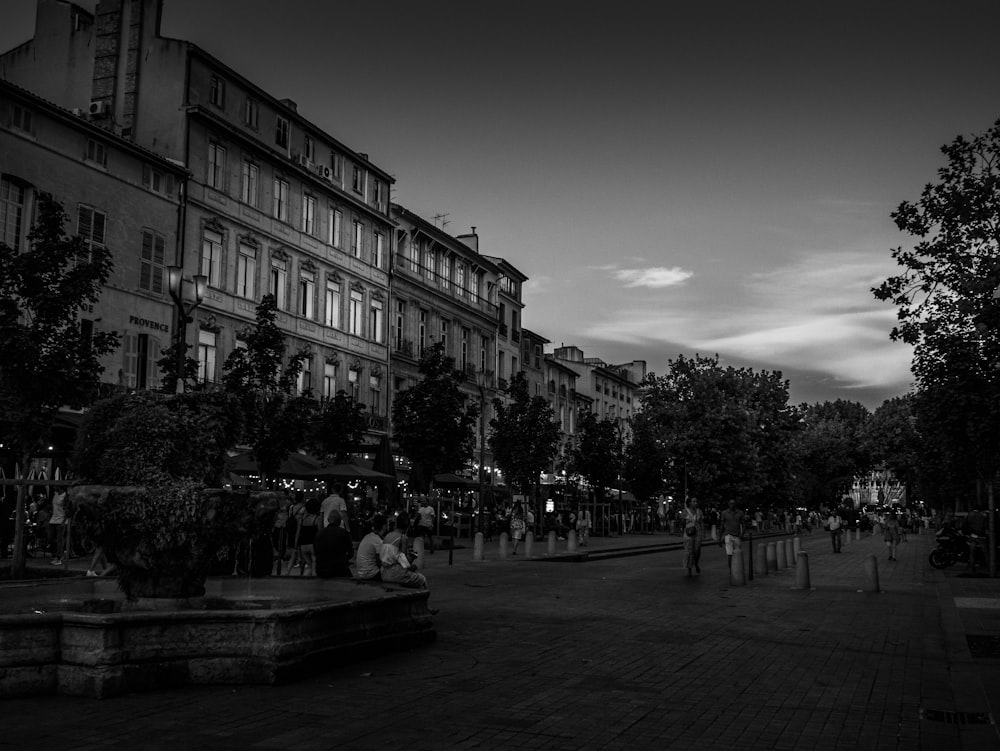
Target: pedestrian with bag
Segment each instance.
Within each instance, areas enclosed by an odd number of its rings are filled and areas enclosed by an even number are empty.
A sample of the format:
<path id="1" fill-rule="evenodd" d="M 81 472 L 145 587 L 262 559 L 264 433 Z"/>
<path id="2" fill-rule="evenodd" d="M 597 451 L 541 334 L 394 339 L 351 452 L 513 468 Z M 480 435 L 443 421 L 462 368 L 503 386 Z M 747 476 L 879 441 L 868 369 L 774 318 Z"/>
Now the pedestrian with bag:
<path id="1" fill-rule="evenodd" d="M 827 523 L 827 528 L 830 532 L 832 545 L 834 553 L 841 553 L 842 538 L 843 532 L 843 521 L 838 510 L 834 509 L 828 518 Z"/>
<path id="2" fill-rule="evenodd" d="M 684 565 L 687 569 L 689 577 L 693 576 L 692 568 L 696 574 L 700 574 L 700 557 L 704 516 L 695 497 L 686 500 L 683 514 L 684 518 L 683 543 L 684 557 Z"/>

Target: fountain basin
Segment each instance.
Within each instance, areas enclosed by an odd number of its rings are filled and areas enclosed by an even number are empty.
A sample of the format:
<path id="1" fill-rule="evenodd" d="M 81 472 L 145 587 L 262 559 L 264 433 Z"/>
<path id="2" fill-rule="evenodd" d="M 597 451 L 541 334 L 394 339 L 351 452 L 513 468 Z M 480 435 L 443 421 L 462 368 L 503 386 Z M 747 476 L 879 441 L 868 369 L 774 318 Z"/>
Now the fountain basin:
<path id="1" fill-rule="evenodd" d="M 144 600 L 128 603 L 112 581 L 91 578 L 4 586 L 0 590 L 0 698 L 53 693 L 104 698 L 135 691 L 194 684 L 279 684 L 367 655 L 428 643 L 437 636 L 427 606 L 428 592 L 342 580 L 287 577 L 252 581 L 210 577 L 205 596 L 183 600 Z"/>

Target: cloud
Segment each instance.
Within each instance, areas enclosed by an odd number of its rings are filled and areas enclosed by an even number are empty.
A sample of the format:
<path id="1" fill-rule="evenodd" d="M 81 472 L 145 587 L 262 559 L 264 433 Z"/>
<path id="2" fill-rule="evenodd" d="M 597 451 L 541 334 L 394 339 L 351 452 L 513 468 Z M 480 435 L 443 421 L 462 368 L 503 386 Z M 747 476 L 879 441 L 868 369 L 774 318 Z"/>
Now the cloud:
<path id="1" fill-rule="evenodd" d="M 661 288 L 675 286 L 683 284 L 694 275 L 693 272 L 677 267 L 668 268 L 662 267 L 652 267 L 644 269 L 610 269 L 617 280 L 625 282 L 625 286 L 630 288 L 638 287 Z"/>
<path id="2" fill-rule="evenodd" d="M 719 353 L 731 361 L 766 363 L 769 368 L 827 374 L 845 387 L 858 388 L 892 386 L 909 383 L 912 348 L 889 341 L 888 333 L 895 320 L 895 310 L 875 300 L 869 289 L 893 271 L 889 259 L 862 252 L 837 253 L 806 254 L 782 268 L 729 276 L 726 289 L 700 290 L 696 301 L 689 295 L 657 300 L 654 308 L 635 301 L 585 330 L 585 334 L 596 339 L 647 347 L 661 343 L 704 354 Z M 635 279 L 648 279 L 638 270 Z M 682 283 L 690 274 L 673 283 Z M 670 358 L 677 352 L 664 353 Z"/>

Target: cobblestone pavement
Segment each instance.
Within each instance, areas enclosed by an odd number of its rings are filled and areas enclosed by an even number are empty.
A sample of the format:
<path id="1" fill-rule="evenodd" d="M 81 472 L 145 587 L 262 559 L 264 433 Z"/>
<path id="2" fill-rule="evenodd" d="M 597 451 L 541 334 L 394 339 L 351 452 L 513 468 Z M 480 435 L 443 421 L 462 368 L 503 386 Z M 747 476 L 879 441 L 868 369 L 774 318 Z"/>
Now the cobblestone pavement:
<path id="1" fill-rule="evenodd" d="M 912 535 L 890 563 L 878 538 L 853 540 L 836 556 L 825 533 L 802 537 L 810 568 L 812 589 L 796 590 L 794 568 L 756 577 L 744 587 L 731 586 L 721 548 L 705 546 L 701 576 L 686 578 L 678 550 L 580 563 L 497 558 L 495 544 L 488 545 L 486 562 L 474 562 L 469 549 L 427 557 L 439 639 L 430 646 L 352 664 L 291 685 L 272 687 L 202 687 L 138 694 L 101 701 L 56 696 L 0 702 L 0 748 L 91 749 L 105 748 L 338 749 L 789 749 L 1000 749 L 997 726 L 987 721 L 1000 700 L 1000 580 L 959 577 L 959 571 L 936 572 L 926 565 L 932 534 Z M 675 537 L 640 535 L 594 541 L 592 550 L 680 540 Z M 865 559 L 877 555 L 882 592 L 863 592 Z"/>

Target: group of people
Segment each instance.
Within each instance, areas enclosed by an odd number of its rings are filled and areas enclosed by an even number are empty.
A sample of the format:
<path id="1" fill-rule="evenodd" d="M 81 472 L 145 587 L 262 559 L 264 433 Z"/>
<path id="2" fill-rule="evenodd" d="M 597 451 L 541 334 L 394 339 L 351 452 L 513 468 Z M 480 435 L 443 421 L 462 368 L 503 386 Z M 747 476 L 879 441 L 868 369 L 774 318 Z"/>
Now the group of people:
<path id="1" fill-rule="evenodd" d="M 683 526 L 683 536 L 684 566 L 687 570 L 688 577 L 701 574 L 700 561 L 703 536 L 706 517 L 696 498 L 690 496 L 684 505 Z M 730 569 L 731 569 L 733 556 L 741 553 L 742 540 L 747 530 L 746 514 L 737 505 L 736 500 L 729 500 L 727 507 L 718 514 L 719 527 L 718 544 L 725 549 Z"/>

